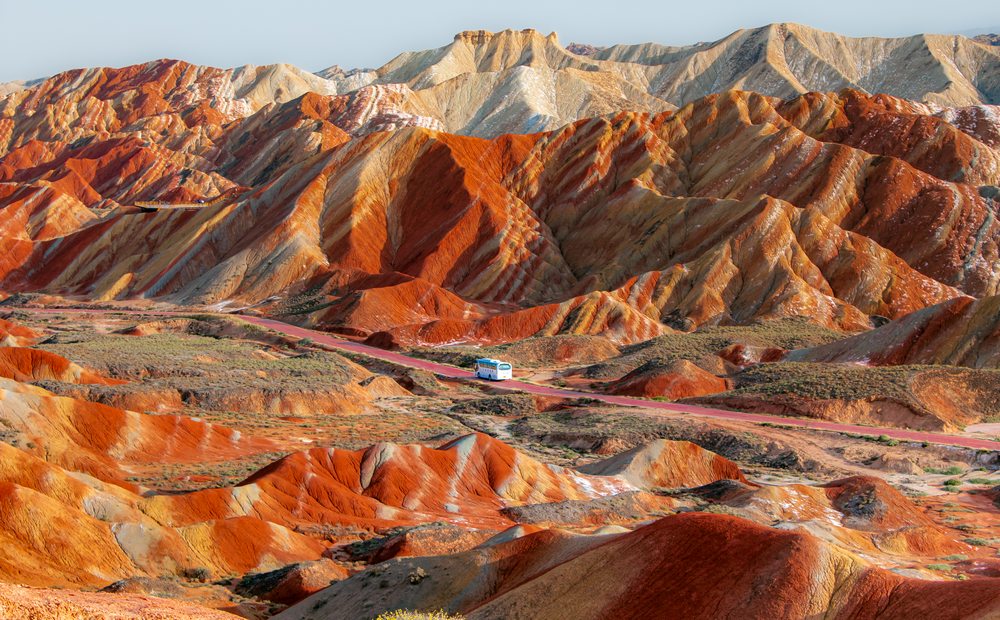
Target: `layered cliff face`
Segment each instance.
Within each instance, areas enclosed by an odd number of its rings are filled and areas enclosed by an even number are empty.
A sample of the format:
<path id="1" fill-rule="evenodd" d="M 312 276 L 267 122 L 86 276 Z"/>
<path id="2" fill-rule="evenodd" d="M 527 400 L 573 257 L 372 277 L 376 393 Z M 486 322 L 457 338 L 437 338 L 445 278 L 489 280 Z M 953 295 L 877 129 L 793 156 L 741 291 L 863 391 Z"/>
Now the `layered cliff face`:
<path id="1" fill-rule="evenodd" d="M 80 87 L 103 98 L 80 96 L 78 106 L 106 109 L 108 128 L 80 127 L 81 118 L 52 116 L 44 134 L 25 108 L 63 105 L 65 75 L 13 96 L 7 107 L 8 149 L 0 160 L 0 224 L 10 251 L 0 259 L 0 287 L 103 299 L 158 298 L 185 304 L 267 304 L 267 312 L 294 311 L 316 326 L 407 342 L 508 341 L 536 334 L 605 333 L 618 342 L 631 342 L 692 326 L 808 314 L 823 324 L 849 330 L 866 329 L 872 314 L 894 318 L 960 295 L 982 296 L 998 293 L 998 231 L 993 204 L 999 171 L 991 121 L 965 110 L 935 115 L 924 105 L 851 91 L 808 95 L 785 101 L 736 90 L 700 99 L 676 112 L 652 115 L 627 112 L 581 121 L 549 133 L 483 139 L 457 136 L 417 126 L 379 132 L 385 120 L 357 101 L 360 95 L 326 96 L 311 93 L 233 121 L 184 116 L 194 86 L 175 86 L 201 73 L 149 69 L 128 79 Z M 168 109 L 122 125 L 121 114 L 137 115 L 133 94 L 155 90 Z M 146 123 L 161 128 L 157 133 L 136 129 Z"/>

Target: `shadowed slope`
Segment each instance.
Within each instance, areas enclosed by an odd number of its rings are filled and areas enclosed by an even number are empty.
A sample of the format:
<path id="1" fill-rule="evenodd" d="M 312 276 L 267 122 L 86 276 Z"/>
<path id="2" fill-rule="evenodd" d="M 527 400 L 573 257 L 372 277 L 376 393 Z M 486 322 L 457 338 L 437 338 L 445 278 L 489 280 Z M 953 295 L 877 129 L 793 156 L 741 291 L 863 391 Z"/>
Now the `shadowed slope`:
<path id="1" fill-rule="evenodd" d="M 876 365 L 919 364 L 943 364 L 965 366 L 976 368 L 994 368 L 1000 366 L 1000 297 L 994 296 L 981 299 L 959 298 L 921 310 L 862 335 L 837 341 L 826 345 L 792 352 L 786 356 L 788 360 L 820 362 L 859 362 Z"/>
<path id="2" fill-rule="evenodd" d="M 451 556 L 390 561 L 381 566 L 381 579 L 394 583 L 419 566 L 430 577 L 417 588 L 397 587 L 371 592 L 360 588 L 368 576 L 365 572 L 328 588 L 277 616 L 283 619 L 325 617 L 325 604 L 334 602 L 345 615 L 361 615 L 389 609 L 444 609 L 477 618 L 525 618 L 574 616 L 578 618 L 645 617 L 653 610 L 667 618 L 735 615 L 754 618 L 827 616 L 837 618 L 909 618 L 915 613 L 932 613 L 949 618 L 987 617 L 1000 611 L 994 581 L 933 582 L 910 579 L 872 567 L 858 557 L 835 549 L 805 532 L 776 530 L 734 517 L 691 513 L 667 517 L 629 533 L 607 537 L 568 538 L 549 531 Z"/>

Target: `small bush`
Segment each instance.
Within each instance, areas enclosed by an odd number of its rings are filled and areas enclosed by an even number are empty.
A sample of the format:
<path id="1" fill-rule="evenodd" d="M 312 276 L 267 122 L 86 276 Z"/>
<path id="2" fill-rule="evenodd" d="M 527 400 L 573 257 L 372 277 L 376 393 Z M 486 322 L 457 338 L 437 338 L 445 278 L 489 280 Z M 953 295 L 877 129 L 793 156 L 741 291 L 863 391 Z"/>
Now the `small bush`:
<path id="1" fill-rule="evenodd" d="M 963 469 L 958 466 L 950 466 L 946 468 L 924 468 L 925 473 L 933 474 L 948 475 L 958 475 L 963 473 Z"/>
<path id="2" fill-rule="evenodd" d="M 939 558 L 946 561 L 963 561 L 968 560 L 968 556 L 964 554 L 954 554 L 946 556 Z"/>
<path id="3" fill-rule="evenodd" d="M 440 610 L 432 612 L 420 612 L 404 610 L 397 610 L 395 611 L 382 613 L 377 616 L 376 620 L 463 620 L 464 617 L 459 615 L 452 615 Z"/>
<path id="4" fill-rule="evenodd" d="M 962 481 L 956 478 L 946 480 L 943 482 L 944 486 L 952 487 L 956 487 L 962 485 Z"/>
<path id="5" fill-rule="evenodd" d="M 202 582 L 202 583 L 210 581 L 212 577 L 212 573 L 208 568 L 202 567 L 196 568 L 187 568 L 182 571 L 182 577 L 188 580 Z"/>
<path id="6" fill-rule="evenodd" d="M 982 485 L 994 485 L 998 483 L 998 481 L 993 479 L 985 478 L 970 478 L 967 482 L 971 484 Z"/>
<path id="7" fill-rule="evenodd" d="M 926 566 L 930 570 L 946 572 L 950 572 L 952 569 L 950 565 L 946 564 L 930 564 Z"/>
<path id="8" fill-rule="evenodd" d="M 983 546 L 988 546 L 992 544 L 992 540 L 979 537 L 971 537 L 963 539 L 963 542 L 970 545 L 978 547 Z"/>

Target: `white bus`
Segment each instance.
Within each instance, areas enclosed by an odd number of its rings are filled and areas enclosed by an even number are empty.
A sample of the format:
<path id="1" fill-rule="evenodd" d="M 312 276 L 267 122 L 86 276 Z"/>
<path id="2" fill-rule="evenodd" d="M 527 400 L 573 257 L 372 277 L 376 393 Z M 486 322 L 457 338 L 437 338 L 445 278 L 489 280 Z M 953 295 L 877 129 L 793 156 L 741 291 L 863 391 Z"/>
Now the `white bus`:
<path id="1" fill-rule="evenodd" d="M 476 359 L 475 368 L 475 374 L 477 378 L 493 380 L 503 380 L 512 378 L 512 364 L 494 359 L 484 358 Z"/>

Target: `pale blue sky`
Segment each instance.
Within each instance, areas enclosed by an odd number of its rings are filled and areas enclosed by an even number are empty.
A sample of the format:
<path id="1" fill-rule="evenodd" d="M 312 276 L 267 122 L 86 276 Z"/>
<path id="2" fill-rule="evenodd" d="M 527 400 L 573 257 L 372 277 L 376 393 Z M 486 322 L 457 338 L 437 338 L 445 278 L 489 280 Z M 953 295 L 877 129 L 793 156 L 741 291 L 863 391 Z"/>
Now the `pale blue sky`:
<path id="1" fill-rule="evenodd" d="M 0 0 L 0 81 L 41 77 L 78 66 L 120 66 L 165 57 L 224 67 L 287 62 L 314 71 L 336 63 L 345 67 L 378 67 L 401 51 L 445 46 L 456 32 L 469 29 L 535 28 L 544 32 L 557 31 L 563 44 L 573 41 L 600 45 L 652 41 L 667 44 L 686 44 L 720 38 L 736 29 L 783 21 L 797 22 L 854 36 L 898 36 L 923 32 L 962 32 L 1000 27 L 1000 3 L 995 0 L 849 0 L 817 2 L 810 0 L 747 1 L 669 0 L 575 0 L 571 1 L 509 0 L 498 2 L 467 0 L 442 0 L 327 2 L 309 0 Z"/>

